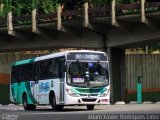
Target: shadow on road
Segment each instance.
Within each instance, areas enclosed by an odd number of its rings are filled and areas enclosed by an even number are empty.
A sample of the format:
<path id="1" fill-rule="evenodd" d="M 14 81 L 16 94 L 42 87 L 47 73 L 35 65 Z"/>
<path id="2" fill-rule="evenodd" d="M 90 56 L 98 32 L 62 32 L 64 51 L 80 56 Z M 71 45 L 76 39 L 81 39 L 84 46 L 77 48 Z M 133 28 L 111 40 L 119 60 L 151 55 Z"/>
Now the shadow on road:
<path id="1" fill-rule="evenodd" d="M 71 107 L 73 106 L 70 107 L 66 106 L 68 107 L 64 107 L 63 110 L 57 111 L 52 110 L 52 108 L 46 108 L 48 107 L 44 108 L 46 107 L 41 108 L 37 107 L 36 110 L 32 110 L 34 111 L 41 112 L 45 111 L 43 112 L 73 112 L 86 111 L 91 111 L 86 109 L 88 108 L 84 107 L 86 106 L 74 107 L 75 106 Z M 100 110 L 96 108 L 95 110 L 94 108 L 94 112 L 96 110 Z"/>
<path id="2" fill-rule="evenodd" d="M 79 109 L 75 108 L 77 109 L 73 108 L 64 108 L 64 109 L 59 111 L 55 111 L 51 109 L 43 109 L 39 108 L 35 110 L 32 111 L 43 112 L 43 111 L 46 112 L 73 112 L 86 111 L 90 111 L 86 109 Z M 95 110 L 97 110 L 96 108 Z"/>

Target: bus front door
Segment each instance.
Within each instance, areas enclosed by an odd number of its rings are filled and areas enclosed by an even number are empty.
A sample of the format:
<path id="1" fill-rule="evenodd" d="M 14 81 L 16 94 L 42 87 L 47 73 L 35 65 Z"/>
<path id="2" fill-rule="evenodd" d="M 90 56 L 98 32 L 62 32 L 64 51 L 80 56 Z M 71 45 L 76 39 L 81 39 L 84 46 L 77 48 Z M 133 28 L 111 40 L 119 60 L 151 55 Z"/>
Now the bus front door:
<path id="1" fill-rule="evenodd" d="M 61 78 L 60 81 L 60 103 L 64 103 L 64 78 Z"/>
<path id="2" fill-rule="evenodd" d="M 33 81 L 30 81 L 31 92 L 32 94 L 32 99 L 33 103 L 37 104 L 38 102 L 39 97 L 38 96 L 38 80 L 37 73 L 38 75 L 37 69 L 34 68 L 37 68 L 38 64 L 34 64 L 33 66 L 34 76 Z"/>
<path id="3" fill-rule="evenodd" d="M 33 97 L 32 96 L 32 101 L 34 104 L 38 102 L 38 85 L 37 81 L 30 81 L 31 92 Z"/>
<path id="4" fill-rule="evenodd" d="M 65 72 L 66 67 L 65 69 L 66 66 L 65 65 L 64 59 L 62 59 L 59 61 L 60 75 L 59 73 L 60 79 L 60 93 L 59 91 L 60 95 L 60 103 L 64 103 L 64 86 Z"/>

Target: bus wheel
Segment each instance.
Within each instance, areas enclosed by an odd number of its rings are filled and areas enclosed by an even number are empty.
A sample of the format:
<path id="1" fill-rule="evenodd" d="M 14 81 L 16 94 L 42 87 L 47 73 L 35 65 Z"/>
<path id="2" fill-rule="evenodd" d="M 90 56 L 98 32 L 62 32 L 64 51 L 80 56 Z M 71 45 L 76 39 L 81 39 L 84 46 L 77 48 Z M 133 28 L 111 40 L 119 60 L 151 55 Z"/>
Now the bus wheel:
<path id="1" fill-rule="evenodd" d="M 29 110 L 29 104 L 27 102 L 27 95 L 25 94 L 23 94 L 23 106 L 25 110 Z"/>
<path id="2" fill-rule="evenodd" d="M 25 110 L 35 110 L 36 106 L 33 104 L 28 104 L 27 99 L 27 95 L 25 93 L 23 96 L 23 106 Z"/>
<path id="3" fill-rule="evenodd" d="M 32 104 L 30 105 L 29 106 L 30 111 L 31 110 L 35 110 L 36 109 L 36 105 Z"/>
<path id="4" fill-rule="evenodd" d="M 50 105 L 51 105 L 53 110 L 56 111 L 58 107 L 57 108 L 55 95 L 52 91 L 52 93 L 50 93 L 49 97 Z"/>
<path id="5" fill-rule="evenodd" d="M 56 105 L 56 110 L 58 111 L 62 111 L 64 107 L 63 105 Z"/>
<path id="6" fill-rule="evenodd" d="M 87 109 L 89 110 L 93 110 L 94 109 L 94 105 L 87 105 Z"/>

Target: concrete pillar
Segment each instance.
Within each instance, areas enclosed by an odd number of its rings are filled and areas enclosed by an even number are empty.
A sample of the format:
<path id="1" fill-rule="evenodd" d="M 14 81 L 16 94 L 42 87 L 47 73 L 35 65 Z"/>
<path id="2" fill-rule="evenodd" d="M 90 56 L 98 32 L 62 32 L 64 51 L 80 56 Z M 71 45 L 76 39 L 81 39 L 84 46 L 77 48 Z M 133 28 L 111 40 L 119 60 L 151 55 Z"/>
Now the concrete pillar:
<path id="1" fill-rule="evenodd" d="M 141 0 L 140 4 L 141 2 L 141 22 L 145 22 L 145 0 Z"/>
<path id="2" fill-rule="evenodd" d="M 83 27 L 89 27 L 89 20 L 88 9 L 89 5 L 88 7 L 88 2 L 86 2 L 83 6 Z"/>
<path id="3" fill-rule="evenodd" d="M 38 10 L 34 9 L 32 11 L 32 32 L 36 32 L 37 28 L 36 17 L 37 11 Z"/>
<path id="4" fill-rule="evenodd" d="M 112 104 L 118 101 L 124 101 L 125 85 L 125 51 L 124 49 L 114 48 L 107 48 L 107 51 L 104 51 L 107 53 L 109 60 L 110 72 L 110 76 L 111 92 L 111 98 L 110 100 Z"/>
<path id="5" fill-rule="evenodd" d="M 115 0 L 112 0 L 111 3 L 111 21 L 112 25 L 115 25 L 116 23 L 116 12 L 115 3 L 116 5 Z"/>
<path id="6" fill-rule="evenodd" d="M 7 25 L 8 33 L 11 34 L 9 33 L 13 31 L 13 27 L 12 16 L 12 12 L 9 12 L 7 16 Z"/>
<path id="7" fill-rule="evenodd" d="M 57 30 L 61 31 L 62 29 L 62 20 L 61 16 L 62 10 L 61 6 L 59 5 L 57 12 Z"/>

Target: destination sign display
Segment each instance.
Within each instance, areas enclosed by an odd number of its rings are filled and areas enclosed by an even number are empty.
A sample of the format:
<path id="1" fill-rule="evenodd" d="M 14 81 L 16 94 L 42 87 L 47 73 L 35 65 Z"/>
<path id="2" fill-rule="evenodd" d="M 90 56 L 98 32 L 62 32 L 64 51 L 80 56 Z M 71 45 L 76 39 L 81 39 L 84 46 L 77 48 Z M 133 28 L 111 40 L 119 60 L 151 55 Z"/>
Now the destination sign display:
<path id="1" fill-rule="evenodd" d="M 79 53 L 77 52 L 75 53 L 68 53 L 67 56 L 67 60 L 82 60 L 97 61 L 107 61 L 107 57 L 106 54 L 100 53 L 81 53 L 83 52 Z"/>

